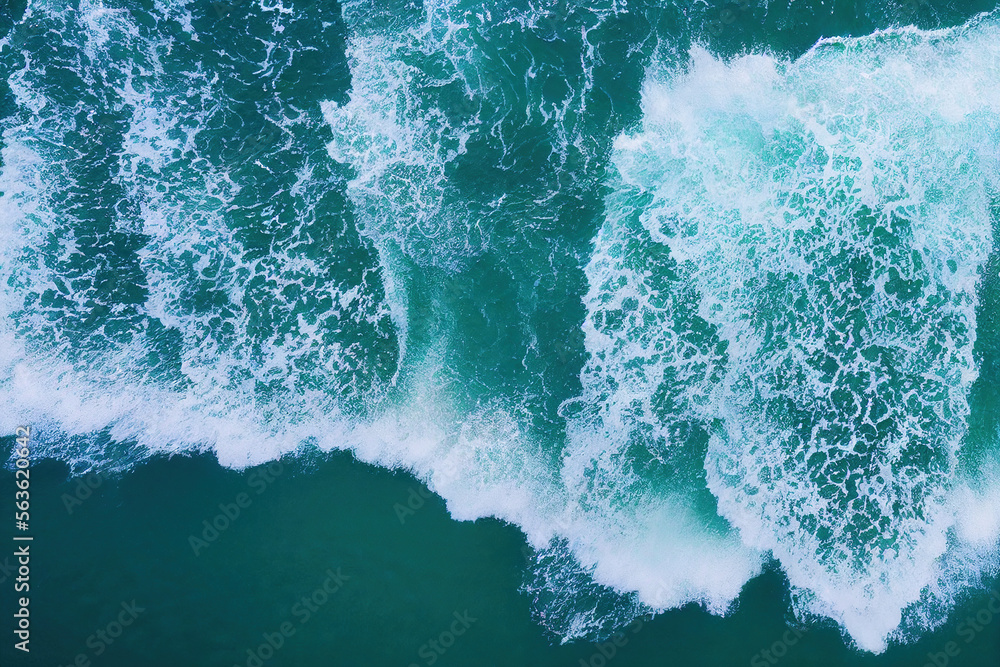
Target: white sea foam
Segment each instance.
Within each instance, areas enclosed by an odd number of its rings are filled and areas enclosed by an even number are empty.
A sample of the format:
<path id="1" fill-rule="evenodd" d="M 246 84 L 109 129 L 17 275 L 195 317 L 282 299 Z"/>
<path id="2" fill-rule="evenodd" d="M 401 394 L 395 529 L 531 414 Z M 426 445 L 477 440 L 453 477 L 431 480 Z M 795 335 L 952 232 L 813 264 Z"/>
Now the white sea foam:
<path id="1" fill-rule="evenodd" d="M 789 576 L 798 612 L 835 618 L 861 648 L 879 652 L 930 587 L 940 585 L 939 560 L 946 551 L 955 515 L 949 507 L 955 456 L 965 434 L 969 389 L 978 375 L 973 359 L 979 272 L 992 248 L 989 208 L 1000 178 L 995 147 L 1000 115 L 995 96 L 1000 25 L 989 17 L 957 30 L 926 33 L 908 29 L 822 42 L 795 63 L 755 54 L 724 63 L 696 48 L 688 71 L 664 82 L 651 80 L 645 90 L 643 131 L 618 140 L 616 162 L 625 186 L 652 198 L 639 215 L 645 232 L 669 249 L 682 280 L 698 292 L 697 315 L 714 325 L 727 345 L 726 369 L 703 413 L 722 425 L 713 427 L 706 460 L 709 486 L 719 499 L 719 511 L 738 529 L 747 546 L 773 553 Z M 980 540 L 995 541 L 997 537 L 982 520 L 977 525 Z"/>
<path id="2" fill-rule="evenodd" d="M 689 71 L 646 85 L 641 131 L 618 138 L 606 218 L 587 269 L 586 363 L 580 397 L 561 406 L 568 428 L 564 450 L 538 438 L 519 404 L 462 405 L 449 389 L 440 345 L 407 359 L 408 382 L 370 366 L 350 327 L 363 327 L 396 361 L 407 356 L 407 272 L 415 266 L 455 272 L 490 248 L 490 216 L 556 220 L 545 195 L 475 202 L 452 178 L 474 138 L 492 137 L 507 159 L 524 139 L 489 108 L 519 97 L 494 87 L 469 26 L 496 18 L 436 2 L 399 31 L 378 30 L 348 2 L 353 89 L 349 103 L 323 105 L 323 117 L 336 134 L 329 155 L 355 170 L 347 192 L 379 264 L 362 279 L 334 275 L 301 252 L 309 235 L 292 235 L 262 258 L 241 241 L 238 215 L 248 194 L 247 175 L 198 152 L 198 137 L 223 97 L 220 80 L 195 68 L 171 80 L 158 62 L 170 49 L 144 41 L 126 15 L 89 2 L 78 19 L 90 67 L 104 67 L 129 120 L 116 175 L 139 206 L 138 218 L 118 220 L 148 238 L 138 255 L 149 293 L 135 316 L 145 323 L 127 340 L 109 340 L 99 355 L 80 356 L 63 340 L 48 348 L 23 336 L 24 326 L 48 323 L 25 299 L 67 290 L 57 270 L 25 252 L 54 238 L 69 255 L 75 250 L 74 222 L 52 189 L 76 118 L 56 106 L 32 62 L 9 81 L 27 122 L 6 127 L 0 186 L 0 283 L 15 286 L 0 295 L 0 432 L 27 421 L 40 425 L 42 452 L 76 465 L 126 466 L 154 452 L 213 451 L 223 465 L 242 468 L 310 446 L 351 450 L 364 461 L 412 471 L 444 498 L 456 519 L 495 516 L 519 525 L 540 553 L 535 592 L 564 638 L 588 636 L 635 614 L 697 602 L 723 615 L 770 552 L 790 577 L 797 612 L 835 618 L 864 650 L 882 651 L 887 641 L 940 623 L 947 608 L 995 562 L 1000 501 L 987 484 L 952 479 L 969 408 L 978 273 L 990 248 L 988 203 L 998 190 L 996 73 L 1000 35 L 994 18 L 935 34 L 906 30 L 824 43 L 795 63 L 755 54 L 724 63 L 696 49 Z M 560 105 L 545 104 L 539 90 L 552 65 L 533 64 L 525 74 L 526 118 L 538 119 L 550 144 L 544 168 L 557 172 L 575 150 L 595 160 L 578 121 L 585 95 L 574 88 Z M 252 161 L 265 170 L 269 152 L 293 150 L 294 136 L 317 129 L 314 120 L 285 109 L 261 113 L 278 132 Z M 312 218 L 321 188 L 305 163 L 288 186 L 303 226 Z M 254 338 L 255 292 L 269 295 L 281 331 Z M 299 284 L 329 298 L 326 308 L 294 318 L 295 299 L 280 296 Z M 853 356 L 851 313 L 864 313 L 863 340 L 879 346 L 870 357 Z M 437 53 L 446 75 L 428 85 L 415 59 Z M 464 107 L 422 98 L 436 85 L 453 87 Z M 174 366 L 147 364 L 150 351 L 177 348 Z M 111 56 L 108 46 L 125 42 L 135 52 L 136 64 Z M 502 19 L 535 31 L 543 12 Z M 586 46 L 580 88 L 592 84 L 592 46 Z M 189 12 L 173 12 L 185 32 L 195 37 Z M 176 335 L 169 346 L 151 332 L 154 324 Z M 859 416 L 844 406 L 869 400 Z"/>

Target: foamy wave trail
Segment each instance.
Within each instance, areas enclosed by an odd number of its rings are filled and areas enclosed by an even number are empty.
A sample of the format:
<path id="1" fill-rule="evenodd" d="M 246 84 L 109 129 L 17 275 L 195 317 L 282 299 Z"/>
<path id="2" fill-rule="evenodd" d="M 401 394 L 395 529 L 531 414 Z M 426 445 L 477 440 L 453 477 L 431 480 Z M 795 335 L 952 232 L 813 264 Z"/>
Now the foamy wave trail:
<path id="1" fill-rule="evenodd" d="M 579 330 L 562 312 L 581 279 L 579 261 L 591 234 L 585 222 L 598 219 L 601 202 L 594 192 L 610 147 L 610 135 L 600 135 L 610 110 L 601 106 L 599 83 L 611 82 L 594 71 L 601 63 L 589 40 L 616 16 L 613 2 L 584 7 L 568 3 L 546 7 L 509 3 L 489 7 L 451 0 L 377 7 L 368 2 L 345 2 L 343 16 L 352 33 L 347 47 L 353 82 L 349 101 L 324 103 L 324 114 L 334 133 L 329 156 L 352 169 L 347 189 L 362 234 L 378 248 L 401 341 L 403 394 L 434 414 L 439 435 L 375 455 L 378 462 L 407 465 L 443 496 L 455 517 L 497 516 L 519 524 L 538 548 L 567 533 L 566 500 L 560 477 L 561 425 L 557 406 L 575 390 L 579 349 L 566 347 L 564 336 L 579 341 Z M 494 349 L 483 355 L 484 338 Z M 559 567 L 574 567 L 571 557 Z"/>
<path id="2" fill-rule="evenodd" d="M 686 326 L 660 325 L 615 387 L 622 387 L 659 349 L 676 350 L 658 372 L 670 379 L 692 375 L 679 399 L 661 381 L 671 414 L 699 414 L 709 433 L 705 463 L 708 486 L 747 546 L 773 554 L 789 577 L 798 613 L 834 618 L 864 650 L 883 651 L 907 614 L 924 615 L 936 589 L 948 586 L 941 559 L 949 548 L 961 548 L 962 534 L 955 532 L 956 459 L 970 418 L 969 392 L 978 375 L 974 357 L 979 281 L 991 250 L 1000 172 L 995 146 L 1000 135 L 1000 108 L 995 97 L 1000 23 L 987 16 L 958 29 L 938 32 L 886 30 L 865 38 L 825 40 L 793 63 L 762 55 L 739 57 L 726 64 L 697 49 L 685 74 L 646 84 L 642 130 L 617 140 L 615 162 L 641 238 L 651 238 L 650 263 L 668 252 L 679 288 L 694 294 Z M 625 329 L 636 320 L 652 323 L 668 308 L 671 293 L 648 284 L 643 290 L 601 272 L 611 289 L 593 320 Z M 644 417 L 651 410 L 634 397 L 628 411 Z M 697 343 L 708 322 L 718 339 Z M 990 561 L 967 562 L 970 570 Z M 723 369 L 712 366 L 724 354 Z"/>
<path id="3" fill-rule="evenodd" d="M 591 288 L 584 302 L 589 310 L 584 326 L 588 359 L 582 373 L 583 394 L 561 406 L 568 420 L 567 453 L 562 473 L 577 521 L 590 527 L 569 544 L 577 559 L 589 569 L 597 581 L 621 590 L 636 591 L 636 599 L 650 609 L 667 609 L 698 601 L 717 614 L 726 614 L 745 582 L 759 571 L 762 559 L 758 551 L 746 547 L 716 512 L 715 497 L 708 491 L 703 463 L 710 438 L 706 415 L 716 387 L 722 380 L 728 360 L 726 346 L 716 330 L 698 313 L 699 295 L 692 285 L 680 279 L 682 268 L 641 224 L 644 198 L 638 193 L 621 188 L 607 199 L 607 219 L 596 240 L 594 255 L 586 271 Z"/>
<path id="4" fill-rule="evenodd" d="M 292 450 L 308 439 L 331 448 L 351 422 L 379 403 L 395 375 L 396 340 L 371 250 L 360 243 L 332 186 L 341 178 L 328 168 L 323 144 L 303 141 L 322 120 L 317 106 L 287 94 L 279 99 L 275 90 L 310 86 L 291 65 L 317 46 L 298 42 L 295 27 L 315 40 L 330 39 L 317 19 L 304 26 L 276 10 L 263 16 L 205 15 L 167 7 L 151 21 L 137 21 L 128 10 L 87 1 L 72 9 L 32 3 L 7 40 L 21 49 L 6 53 L 7 63 L 20 59 L 8 81 L 19 110 L 5 121 L 3 163 L 4 283 L 15 286 L 4 299 L 4 429 L 26 419 L 48 424 L 50 453 L 80 464 L 122 466 L 153 451 L 212 447 L 223 462 L 246 466 Z M 78 447 L 65 447 L 66 436 L 84 436 Z M 240 45 L 218 56 L 227 40 Z"/>
<path id="5" fill-rule="evenodd" d="M 663 608 L 698 600 L 724 611 L 757 563 L 755 555 L 710 558 L 691 571 L 691 553 L 713 553 L 715 524 L 693 508 L 682 520 L 677 510 L 690 506 L 684 489 L 647 491 L 617 504 L 595 496 L 600 511 L 583 510 L 585 487 L 591 484 L 625 485 L 630 470 L 620 462 L 585 471 L 589 447 L 605 447 L 598 434 L 573 433 L 566 445 L 566 411 L 558 406 L 578 393 L 583 349 L 578 302 L 587 278 L 580 267 L 603 207 L 597 187 L 604 175 L 614 134 L 635 106 L 643 59 L 655 46 L 649 17 L 614 3 L 501 3 L 491 6 L 450 0 L 425 2 L 421 8 L 388 6 L 384 16 L 369 2 L 346 2 L 352 84 L 349 103 L 328 102 L 323 109 L 334 134 L 329 155 L 353 169 L 347 189 L 362 231 L 379 248 L 388 279 L 407 300 L 389 295 L 403 339 L 404 395 L 430 396 L 462 422 L 470 414 L 491 426 L 472 446 L 446 442 L 417 459 L 405 444 L 398 455 L 446 499 L 454 517 L 497 516 L 520 524 L 539 553 L 527 590 L 535 600 L 537 619 L 564 639 L 599 636 L 658 603 Z M 726 568 L 735 560 L 742 573 L 717 584 L 707 570 Z M 635 50 L 635 63 L 609 62 L 615 46 Z M 723 547 L 739 551 L 739 542 L 731 535 Z M 567 448 L 578 451 L 565 471 Z M 626 534 L 632 554 L 622 553 Z M 450 461 L 468 461 L 456 470 Z"/>

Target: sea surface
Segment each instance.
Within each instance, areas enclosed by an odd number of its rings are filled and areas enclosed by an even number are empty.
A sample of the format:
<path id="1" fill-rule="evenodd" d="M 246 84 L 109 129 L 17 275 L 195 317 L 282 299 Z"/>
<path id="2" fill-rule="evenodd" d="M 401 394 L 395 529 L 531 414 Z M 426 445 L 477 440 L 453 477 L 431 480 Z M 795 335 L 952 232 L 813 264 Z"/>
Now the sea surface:
<path id="1" fill-rule="evenodd" d="M 1000 658 L 1000 11 L 995 2 L 791 0 L 690 1 L 222 0 L 0 0 L 0 441 L 8 458 L 0 479 L 0 502 L 14 511 L 19 426 L 30 428 L 32 652 L 14 649 L 14 572 L 0 554 L 3 664 L 162 666 L 831 666 L 996 667 Z"/>

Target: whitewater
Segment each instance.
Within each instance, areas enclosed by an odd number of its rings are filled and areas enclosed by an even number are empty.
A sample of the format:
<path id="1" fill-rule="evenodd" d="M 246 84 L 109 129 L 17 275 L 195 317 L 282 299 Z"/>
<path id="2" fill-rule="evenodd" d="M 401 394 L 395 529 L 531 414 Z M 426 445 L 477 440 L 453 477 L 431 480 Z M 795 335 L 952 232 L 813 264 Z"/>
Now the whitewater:
<path id="1" fill-rule="evenodd" d="M 997 573 L 1000 559 L 1000 257 L 1000 15 L 994 11 L 931 30 L 887 24 L 864 36 L 824 38 L 795 56 L 769 48 L 713 49 L 702 8 L 607 1 L 589 4 L 346 1 L 341 16 L 260 1 L 242 24 L 217 5 L 215 35 L 190 4 L 158 0 L 149 16 L 98 0 L 82 0 L 77 7 L 35 0 L 0 41 L 4 93 L 0 192 L 0 433 L 32 422 L 40 455 L 68 462 L 74 472 L 125 471 L 155 455 L 199 451 L 237 470 L 291 455 L 348 450 L 362 461 L 411 472 L 443 498 L 456 521 L 492 516 L 520 527 L 535 551 L 525 587 L 540 622 L 564 640 L 603 638 L 641 615 L 697 603 L 715 615 L 731 613 L 746 583 L 772 566 L 788 578 L 792 611 L 802 623 L 833 621 L 859 650 L 878 653 L 941 626 L 956 603 Z M 222 31 L 234 33 L 240 49 L 220 51 Z"/>

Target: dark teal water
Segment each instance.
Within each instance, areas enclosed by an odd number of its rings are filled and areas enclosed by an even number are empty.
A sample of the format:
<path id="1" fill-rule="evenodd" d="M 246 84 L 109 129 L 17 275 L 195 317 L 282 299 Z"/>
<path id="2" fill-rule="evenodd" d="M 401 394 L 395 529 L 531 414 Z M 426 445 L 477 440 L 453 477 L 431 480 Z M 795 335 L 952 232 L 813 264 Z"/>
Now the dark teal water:
<path id="1" fill-rule="evenodd" d="M 1000 21 L 994 3 L 689 2 L 318 2 L 31 2 L 0 7 L 0 433 L 31 425 L 34 648 L 16 664 L 69 664 L 79 652 L 96 664 L 246 664 L 265 636 L 285 632 L 268 664 L 418 665 L 735 664 L 995 664 L 1000 644 L 989 602 L 1000 566 L 1000 99 Z M 143 610 L 99 656 L 87 637 L 115 620 L 133 598 Z M 14 441 L 3 491 L 14 503 Z M 211 521 L 233 524 L 212 539 Z M 981 629 L 964 620 L 985 608 Z M 73 496 L 89 479 L 94 497 Z"/>
<path id="2" fill-rule="evenodd" d="M 958 625 L 988 606 L 987 593 L 976 593 L 961 604 L 943 628 L 875 657 L 846 647 L 837 628 L 812 625 L 786 649 L 780 645 L 788 627 L 801 628 L 787 612 L 787 583 L 773 570 L 750 582 L 741 595 L 739 608 L 723 620 L 692 605 L 625 625 L 618 646 L 583 641 L 563 644 L 532 620 L 531 598 L 517 592 L 529 572 L 520 531 L 492 519 L 458 523 L 450 518 L 443 504 L 410 476 L 390 473 L 336 455 L 322 462 L 284 462 L 272 478 L 259 468 L 240 474 L 220 468 L 210 456 L 155 459 L 119 479 L 90 478 L 93 494 L 81 493 L 62 465 L 44 464 L 36 467 L 32 581 L 34 625 L 31 658 L 15 655 L 6 639 L 2 654 L 15 665 L 69 665 L 81 652 L 95 665 L 246 665 L 248 649 L 256 649 L 286 621 L 297 631 L 266 665 L 427 665 L 420 648 L 450 629 L 456 611 L 476 619 L 472 625 L 433 663 L 441 666 L 502 665 L 557 666 L 601 665 L 602 649 L 613 656 L 606 665 L 746 665 L 776 644 L 782 666 L 923 665 L 954 640 L 961 651 L 948 664 L 977 667 L 994 664 L 1000 645 L 1000 617 L 996 617 L 967 643 Z M 196 557 L 188 539 L 221 512 L 217 505 L 233 502 L 239 493 L 249 493 L 253 502 Z M 329 567 L 350 578 L 304 624 L 291 608 L 324 584 Z M 133 600 L 145 610 L 98 657 L 96 633 L 115 621 L 122 605 Z M 13 494 L 10 474 L 4 474 L 3 492 Z M 4 596 L 4 615 L 15 612 L 9 595 Z M 396 512 L 413 501 L 414 514 Z"/>

